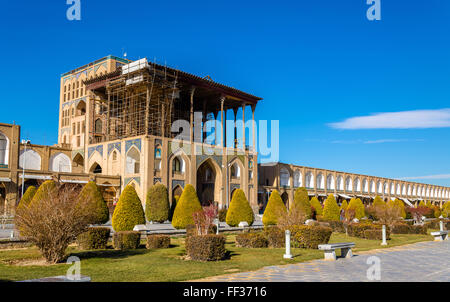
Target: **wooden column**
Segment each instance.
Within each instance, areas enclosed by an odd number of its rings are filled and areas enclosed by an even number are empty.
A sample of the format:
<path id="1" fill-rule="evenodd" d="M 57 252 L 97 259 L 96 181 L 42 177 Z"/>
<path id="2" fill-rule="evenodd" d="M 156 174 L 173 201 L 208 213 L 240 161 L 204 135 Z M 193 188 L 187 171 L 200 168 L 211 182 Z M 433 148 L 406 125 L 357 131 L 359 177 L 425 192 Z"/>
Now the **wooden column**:
<path id="1" fill-rule="evenodd" d="M 224 125 L 224 107 L 225 97 L 222 96 L 220 100 L 221 104 L 221 127 L 222 125 L 221 134 L 221 146 L 224 147 L 226 146 L 226 136 L 224 139 L 224 133 L 226 133 Z"/>
<path id="2" fill-rule="evenodd" d="M 253 151 L 254 152 L 256 152 L 256 146 L 255 129 L 255 111 L 256 105 L 252 105 L 251 107 L 252 113 L 252 141 L 253 147 L 252 145 Z"/>

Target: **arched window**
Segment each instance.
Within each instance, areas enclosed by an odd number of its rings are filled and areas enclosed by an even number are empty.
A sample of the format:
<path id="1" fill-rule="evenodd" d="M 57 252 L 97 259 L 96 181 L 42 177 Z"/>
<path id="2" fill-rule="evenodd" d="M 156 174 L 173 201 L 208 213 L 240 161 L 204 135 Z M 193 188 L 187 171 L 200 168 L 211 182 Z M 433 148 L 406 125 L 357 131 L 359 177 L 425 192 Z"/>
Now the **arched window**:
<path id="1" fill-rule="evenodd" d="M 324 189 L 324 177 L 322 173 L 319 173 L 317 176 L 316 182 L 317 188 L 318 189 Z"/>
<path id="2" fill-rule="evenodd" d="M 367 193 L 369 190 L 368 183 L 367 179 L 363 179 L 362 186 L 362 191 Z"/>
<path id="3" fill-rule="evenodd" d="M 375 193 L 376 191 L 375 183 L 372 179 L 370 182 L 369 189 L 370 187 L 370 193 Z"/>
<path id="4" fill-rule="evenodd" d="M 361 190 L 361 183 L 359 178 L 356 178 L 354 184 L 354 191 L 356 192 L 360 192 Z"/>
<path id="5" fill-rule="evenodd" d="M 9 141 L 7 137 L 1 132 L 0 133 L 0 165 L 8 165 L 8 161 L 9 161 L 8 157 L 9 153 Z"/>
<path id="6" fill-rule="evenodd" d="M 399 195 L 401 194 L 401 185 L 399 184 L 397 184 L 396 194 Z"/>
<path id="7" fill-rule="evenodd" d="M 126 159 L 126 173 L 131 174 L 136 174 L 140 173 L 140 154 L 138 150 L 136 148 L 132 147 L 127 154 Z"/>
<path id="8" fill-rule="evenodd" d="M 50 170 L 54 172 L 60 172 L 71 173 L 72 171 L 72 165 L 71 161 L 69 157 L 63 153 L 56 153 L 50 160 Z"/>
<path id="9" fill-rule="evenodd" d="M 337 190 L 342 191 L 344 190 L 344 183 L 343 178 L 340 174 L 337 178 Z"/>
<path id="10" fill-rule="evenodd" d="M 335 189 L 335 185 L 334 176 L 332 174 L 328 174 L 327 177 L 327 189 L 329 190 L 333 190 Z"/>
<path id="11" fill-rule="evenodd" d="M 97 119 L 95 122 L 95 133 L 102 133 L 103 131 L 102 129 L 103 127 L 101 119 Z"/>
<path id="12" fill-rule="evenodd" d="M 394 183 L 391 183 L 390 186 L 390 194 L 393 195 L 395 194 L 395 190 Z"/>
<path id="13" fill-rule="evenodd" d="M 41 158 L 39 154 L 33 150 L 29 149 L 27 150 L 22 150 L 19 157 L 19 168 L 23 169 L 25 166 L 25 169 L 30 170 L 41 170 Z"/>
<path id="14" fill-rule="evenodd" d="M 295 171 L 294 176 L 294 187 L 297 188 L 302 186 L 302 175 L 300 171 Z"/>
<path id="15" fill-rule="evenodd" d="M 306 185 L 305 183 L 306 187 L 307 188 L 314 188 L 313 180 L 314 180 L 312 172 L 307 172 L 306 175 L 305 179 Z"/>
<path id="16" fill-rule="evenodd" d="M 102 174 L 102 168 L 98 163 L 94 163 L 90 170 L 90 173 L 98 174 Z"/>
<path id="17" fill-rule="evenodd" d="M 283 167 L 280 171 L 280 182 L 281 186 L 289 186 L 290 184 L 290 175 L 289 171 L 284 168 Z"/>
<path id="18" fill-rule="evenodd" d="M 160 145 L 159 145 L 155 147 L 155 158 L 160 159 L 162 155 L 162 150 Z"/>
<path id="19" fill-rule="evenodd" d="M 350 176 L 349 175 L 346 179 L 345 186 L 345 190 L 348 191 L 352 191 L 352 180 Z"/>
<path id="20" fill-rule="evenodd" d="M 117 151 L 114 150 L 112 156 L 112 160 L 116 161 L 117 159 Z"/>
<path id="21" fill-rule="evenodd" d="M 240 178 L 240 169 L 239 165 L 235 162 L 230 168 L 230 171 L 231 177 L 236 178 Z"/>
<path id="22" fill-rule="evenodd" d="M 379 180 L 377 183 L 377 193 L 382 194 L 383 192 L 383 186 L 381 182 Z"/>
<path id="23" fill-rule="evenodd" d="M 182 172 L 182 168 L 181 163 L 178 157 L 175 157 L 173 161 L 173 171 L 176 172 L 180 172 L 178 173 Z"/>
<path id="24" fill-rule="evenodd" d="M 402 184 L 402 195 L 406 195 L 406 188 L 405 184 Z"/>

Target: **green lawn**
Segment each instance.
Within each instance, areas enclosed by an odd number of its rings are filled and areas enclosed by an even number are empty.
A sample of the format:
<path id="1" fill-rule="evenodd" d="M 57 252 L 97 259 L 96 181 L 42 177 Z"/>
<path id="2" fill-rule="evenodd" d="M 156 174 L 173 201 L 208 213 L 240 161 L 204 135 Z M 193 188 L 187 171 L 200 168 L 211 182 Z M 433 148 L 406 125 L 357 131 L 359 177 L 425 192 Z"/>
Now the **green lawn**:
<path id="1" fill-rule="evenodd" d="M 172 238 L 172 247 L 164 250 L 147 250 L 143 248 L 138 250 L 123 252 L 110 249 L 108 250 L 85 252 L 78 251 L 75 247 L 70 247 L 67 252 L 81 258 L 81 274 L 90 276 L 93 281 L 102 281 L 106 282 L 125 281 L 145 282 L 158 281 L 180 281 L 193 280 L 218 275 L 255 270 L 266 266 L 287 264 L 323 258 L 323 252 L 318 250 L 304 249 L 293 249 L 294 260 L 283 260 L 284 249 L 248 249 L 234 247 L 235 235 L 227 234 L 227 248 L 230 252 L 231 258 L 225 261 L 204 263 L 184 260 L 184 238 Z M 37 249 L 33 247 L 22 249 L 0 251 L 0 280 L 21 280 L 60 275 L 65 275 L 69 265 L 64 264 L 52 265 L 22 265 L 26 262 L 39 261 L 41 257 Z M 356 243 L 355 252 L 381 248 L 380 241 L 360 239 L 352 237 L 348 237 L 344 234 L 333 234 L 330 242 L 344 242 L 351 241 Z M 388 247 L 413 243 L 421 241 L 428 241 L 432 239 L 430 235 L 392 235 L 388 243 Z"/>

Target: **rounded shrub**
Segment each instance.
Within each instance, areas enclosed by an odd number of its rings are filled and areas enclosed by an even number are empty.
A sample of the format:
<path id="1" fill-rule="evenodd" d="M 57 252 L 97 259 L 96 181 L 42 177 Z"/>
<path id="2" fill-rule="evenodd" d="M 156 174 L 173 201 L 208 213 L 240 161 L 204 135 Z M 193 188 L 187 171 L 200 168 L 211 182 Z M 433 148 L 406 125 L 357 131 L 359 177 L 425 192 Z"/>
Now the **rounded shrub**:
<path id="1" fill-rule="evenodd" d="M 323 219 L 329 221 L 340 221 L 340 211 L 339 206 L 338 206 L 333 194 L 330 194 L 327 198 L 324 203 L 323 214 Z"/>
<path id="2" fill-rule="evenodd" d="M 219 221 L 222 222 L 226 222 L 226 218 L 228 211 L 226 208 L 224 208 L 218 211 L 218 213 Z"/>
<path id="3" fill-rule="evenodd" d="M 310 218 L 312 213 L 311 206 L 307 190 L 303 187 L 300 187 L 295 190 L 294 197 L 294 206 L 305 214 L 306 218 L 306 219 Z"/>
<path id="4" fill-rule="evenodd" d="M 254 221 L 254 214 L 252 209 L 247 199 L 243 190 L 238 188 L 234 193 L 227 212 L 226 218 L 226 222 L 229 226 L 234 227 L 238 226 L 240 222 L 247 222 L 250 227 Z"/>
<path id="5" fill-rule="evenodd" d="M 328 227 L 318 226 L 297 226 L 293 238 L 293 239 L 298 247 L 305 248 L 314 249 L 318 249 L 318 245 L 323 244 L 327 244 L 329 241 L 332 234 L 332 229 Z"/>
<path id="6" fill-rule="evenodd" d="M 287 210 L 284 204 L 278 191 L 274 190 L 271 194 L 265 210 L 263 214 L 263 216 L 262 221 L 265 226 L 271 225 L 275 225 L 277 224 L 277 220 L 279 216 L 283 211 L 286 212 Z"/>
<path id="7" fill-rule="evenodd" d="M 322 216 L 323 214 L 323 210 L 322 206 L 317 197 L 314 196 L 310 201 L 311 208 L 312 206 L 316 212 L 317 215 Z"/>
<path id="8" fill-rule="evenodd" d="M 92 215 L 92 219 L 91 224 L 104 224 L 109 221 L 109 210 L 107 205 L 104 199 L 102 194 L 98 188 L 95 182 L 91 181 L 84 186 L 79 195 L 79 200 L 88 200 L 88 210 Z"/>
<path id="9" fill-rule="evenodd" d="M 400 210 L 400 214 L 403 219 L 407 218 L 406 217 L 406 213 L 405 209 L 404 202 L 399 199 L 395 199 L 394 203 L 396 207 Z"/>
<path id="10" fill-rule="evenodd" d="M 442 216 L 445 218 L 449 218 L 450 216 L 450 202 L 448 201 L 443 205 L 442 210 Z"/>
<path id="11" fill-rule="evenodd" d="M 37 191 L 36 187 L 32 186 L 29 186 L 22 197 L 17 207 L 17 211 L 19 211 L 23 208 L 27 208 Z"/>
<path id="12" fill-rule="evenodd" d="M 112 219 L 112 226 L 116 232 L 123 231 L 132 231 L 135 226 L 141 224 L 145 224 L 145 218 L 144 213 L 141 202 L 133 186 L 129 185 L 125 187 L 125 188 L 120 197 L 113 214 Z"/>
<path id="13" fill-rule="evenodd" d="M 193 214 L 203 210 L 198 198 L 196 191 L 192 185 L 187 184 L 184 189 L 182 194 L 176 206 L 172 220 L 172 226 L 177 229 L 185 229 L 187 225 L 194 224 Z"/>
<path id="14" fill-rule="evenodd" d="M 169 214 L 170 208 L 167 188 L 162 184 L 156 184 L 151 187 L 148 192 L 146 198 L 146 203 L 145 214 L 148 221 L 151 221 L 161 223 L 169 219 Z"/>

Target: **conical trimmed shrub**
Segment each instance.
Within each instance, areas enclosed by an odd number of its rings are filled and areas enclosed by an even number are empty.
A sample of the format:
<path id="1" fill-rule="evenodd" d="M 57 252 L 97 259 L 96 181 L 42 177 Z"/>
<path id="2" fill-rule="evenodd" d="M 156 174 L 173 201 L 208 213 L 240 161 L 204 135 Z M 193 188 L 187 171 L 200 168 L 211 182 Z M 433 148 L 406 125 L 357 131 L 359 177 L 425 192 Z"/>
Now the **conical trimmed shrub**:
<path id="1" fill-rule="evenodd" d="M 426 205 L 424 201 L 425 200 L 421 200 L 419 203 L 418 207 L 426 207 Z"/>
<path id="2" fill-rule="evenodd" d="M 150 221 L 161 223 L 169 219 L 169 215 L 170 207 L 169 202 L 168 191 L 165 185 L 161 184 L 156 184 L 150 188 L 147 194 L 146 199 L 146 205 L 145 212 L 147 220 Z"/>
<path id="3" fill-rule="evenodd" d="M 399 199 L 395 199 L 394 203 L 396 207 L 398 207 L 400 210 L 400 214 L 403 219 L 407 218 L 406 217 L 406 213 L 405 209 L 404 202 Z"/>
<path id="4" fill-rule="evenodd" d="M 337 203 L 333 194 L 330 194 L 324 203 L 323 213 L 323 217 L 325 220 L 332 221 L 340 221 L 340 209 Z"/>
<path id="5" fill-rule="evenodd" d="M 173 215 L 172 222 L 172 226 L 177 229 L 185 229 L 187 225 L 190 225 L 194 224 L 193 215 L 195 213 L 203 210 L 198 198 L 195 188 L 191 185 L 187 184 L 184 189 L 182 194 L 177 204 Z"/>
<path id="6" fill-rule="evenodd" d="M 112 224 L 113 228 L 116 232 L 123 231 L 132 231 L 135 226 L 141 224 L 145 224 L 145 218 L 143 209 L 141 201 L 134 187 L 130 185 L 127 185 L 120 196 L 119 200 L 114 211 L 112 218 Z"/>
<path id="7" fill-rule="evenodd" d="M 104 224 L 109 221 L 109 210 L 107 205 L 103 197 L 103 196 L 95 182 L 91 181 L 84 186 L 79 195 L 80 200 L 89 200 L 88 208 L 89 207 L 88 211 L 92 214 L 92 219 L 91 224 Z"/>
<path id="8" fill-rule="evenodd" d="M 384 207 L 386 206 L 386 202 L 380 197 L 377 195 L 374 200 L 372 206 L 377 207 Z"/>
<path id="9" fill-rule="evenodd" d="M 33 197 L 29 205 L 34 204 L 38 204 L 41 199 L 45 198 L 49 197 L 48 196 L 52 191 L 57 189 L 57 187 L 56 183 L 52 180 L 47 180 L 40 185 Z"/>
<path id="10" fill-rule="evenodd" d="M 311 208 L 312 206 L 315 210 L 317 215 L 321 216 L 322 214 L 323 216 L 323 210 L 322 206 L 317 197 L 313 196 L 315 197 L 311 198 L 310 202 Z"/>
<path id="11" fill-rule="evenodd" d="M 448 201 L 443 205 L 442 210 L 442 215 L 445 219 L 446 218 L 450 217 L 450 202 Z"/>
<path id="12" fill-rule="evenodd" d="M 272 225 L 276 225 L 279 216 L 282 211 L 286 212 L 287 211 L 286 207 L 283 202 L 279 193 L 277 190 L 273 190 L 271 194 L 263 215 L 262 221 L 265 226 Z"/>
<path id="13" fill-rule="evenodd" d="M 365 208 L 362 202 L 359 198 L 352 198 L 347 208 L 348 211 L 350 209 L 355 211 L 355 218 L 359 220 L 364 217 L 365 217 Z"/>
<path id="14" fill-rule="evenodd" d="M 238 188 L 233 194 L 228 211 L 226 217 L 226 223 L 230 226 L 234 227 L 238 226 L 240 222 L 247 222 L 250 227 L 254 221 L 254 214 L 252 209 L 247 199 L 243 190 Z"/>
<path id="15" fill-rule="evenodd" d="M 28 207 L 28 206 L 33 198 L 37 191 L 36 187 L 32 186 L 29 186 L 20 200 L 16 211 L 20 211 L 23 208 Z"/>
<path id="16" fill-rule="evenodd" d="M 345 211 L 347 209 L 348 205 L 347 200 L 344 200 L 341 205 L 340 208 L 340 210 L 344 210 Z"/>
<path id="17" fill-rule="evenodd" d="M 300 209 L 300 211 L 304 213 L 306 217 L 306 220 L 310 218 L 312 213 L 311 206 L 307 190 L 303 187 L 300 187 L 295 190 L 294 197 L 294 204 L 296 208 Z"/>

